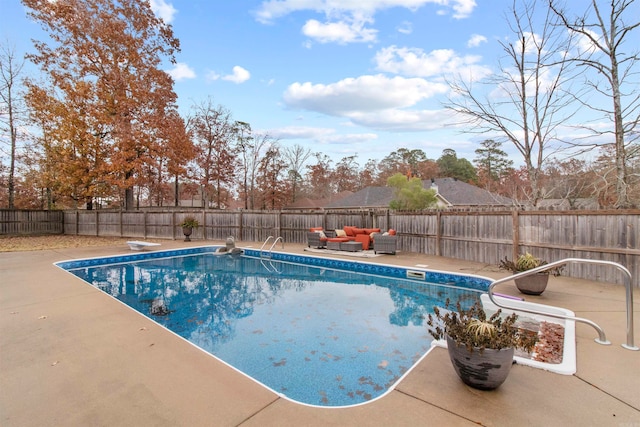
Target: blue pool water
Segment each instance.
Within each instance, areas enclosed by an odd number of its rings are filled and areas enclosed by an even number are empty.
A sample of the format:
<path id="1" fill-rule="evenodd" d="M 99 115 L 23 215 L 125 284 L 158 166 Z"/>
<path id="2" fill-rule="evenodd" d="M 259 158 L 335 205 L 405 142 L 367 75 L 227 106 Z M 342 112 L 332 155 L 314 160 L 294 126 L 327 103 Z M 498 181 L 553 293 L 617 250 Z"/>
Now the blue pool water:
<path id="1" fill-rule="evenodd" d="M 443 306 L 446 299 L 467 301 L 470 305 L 489 284 L 485 279 L 427 271 L 425 280 L 406 280 L 407 272 L 404 268 L 275 253 L 272 259 L 260 259 L 257 251 L 245 250 L 245 256 L 219 255 L 210 247 L 180 251 L 158 252 L 117 257 L 64 262 L 57 264 L 277 392 L 302 403 L 323 406 L 344 406 L 365 402 L 384 394 L 426 353 L 432 340 L 425 327 L 425 319 L 435 305 Z"/>

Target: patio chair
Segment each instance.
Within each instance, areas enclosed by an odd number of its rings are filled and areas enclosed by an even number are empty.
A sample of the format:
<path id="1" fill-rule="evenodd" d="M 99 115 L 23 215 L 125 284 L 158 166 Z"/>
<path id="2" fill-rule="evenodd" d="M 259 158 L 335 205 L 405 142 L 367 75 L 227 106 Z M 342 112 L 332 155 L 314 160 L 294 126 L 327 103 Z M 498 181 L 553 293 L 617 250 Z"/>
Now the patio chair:
<path id="1" fill-rule="evenodd" d="M 387 253 L 395 255 L 397 246 L 397 235 L 383 235 L 377 234 L 374 238 L 373 245 L 374 253 L 376 254 L 379 252 Z"/>
<path id="2" fill-rule="evenodd" d="M 313 232 L 307 232 L 307 239 L 308 247 L 321 248 L 325 248 L 326 246 L 327 239 L 325 236 L 324 238 L 319 234 L 321 233 Z"/>

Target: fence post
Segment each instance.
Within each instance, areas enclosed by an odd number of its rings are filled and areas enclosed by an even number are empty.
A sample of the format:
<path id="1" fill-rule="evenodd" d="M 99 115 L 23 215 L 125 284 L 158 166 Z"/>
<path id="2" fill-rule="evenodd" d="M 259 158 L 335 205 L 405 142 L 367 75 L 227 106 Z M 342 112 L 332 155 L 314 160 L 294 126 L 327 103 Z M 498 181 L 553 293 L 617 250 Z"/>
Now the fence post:
<path id="1" fill-rule="evenodd" d="M 517 260 L 519 251 L 519 216 L 518 212 L 515 208 L 512 212 L 512 234 L 513 238 L 512 249 L 512 258 L 514 261 Z"/>
<path id="2" fill-rule="evenodd" d="M 435 255 L 437 256 L 441 256 L 441 246 L 442 228 L 441 224 L 442 218 L 442 212 L 437 210 L 436 215 L 436 240 Z"/>
<path id="3" fill-rule="evenodd" d="M 203 240 L 207 241 L 207 235 L 206 216 L 206 209 L 203 209 L 202 214 L 203 233 Z"/>
<path id="4" fill-rule="evenodd" d="M 176 224 L 176 213 L 177 212 L 173 211 L 171 217 L 171 236 L 173 240 L 176 240 L 175 235 L 175 231 L 176 227 L 175 222 Z"/>

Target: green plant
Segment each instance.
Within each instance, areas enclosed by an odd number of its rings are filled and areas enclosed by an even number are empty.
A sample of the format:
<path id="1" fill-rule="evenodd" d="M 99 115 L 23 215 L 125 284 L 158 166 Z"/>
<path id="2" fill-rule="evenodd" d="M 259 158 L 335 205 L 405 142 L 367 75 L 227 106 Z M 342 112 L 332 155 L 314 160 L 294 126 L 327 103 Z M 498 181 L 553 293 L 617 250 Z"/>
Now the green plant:
<path id="1" fill-rule="evenodd" d="M 491 349 L 518 348 L 530 352 L 537 342 L 537 333 L 520 329 L 515 326 L 518 316 L 514 313 L 503 318 L 501 309 L 488 317 L 478 300 L 469 309 L 463 309 L 459 300 L 456 304 L 456 311 L 449 310 L 451 304 L 448 298 L 444 308 L 434 307 L 434 315 L 429 314 L 427 322 L 430 334 L 436 339 L 442 339 L 447 335 L 457 343 L 466 347 L 471 352 L 478 349 L 481 353 L 484 349 Z"/>
<path id="2" fill-rule="evenodd" d="M 180 225 L 181 227 L 194 228 L 199 226 L 199 224 L 198 220 L 193 217 L 186 217 L 182 222 Z"/>
<path id="3" fill-rule="evenodd" d="M 500 269 L 508 270 L 515 274 L 533 269 L 547 264 L 547 262 L 538 258 L 527 252 L 525 254 L 521 254 L 515 261 L 510 260 L 506 257 L 500 261 L 498 265 Z M 559 276 L 561 273 L 562 267 L 555 267 L 547 271 L 551 273 L 555 276 Z"/>

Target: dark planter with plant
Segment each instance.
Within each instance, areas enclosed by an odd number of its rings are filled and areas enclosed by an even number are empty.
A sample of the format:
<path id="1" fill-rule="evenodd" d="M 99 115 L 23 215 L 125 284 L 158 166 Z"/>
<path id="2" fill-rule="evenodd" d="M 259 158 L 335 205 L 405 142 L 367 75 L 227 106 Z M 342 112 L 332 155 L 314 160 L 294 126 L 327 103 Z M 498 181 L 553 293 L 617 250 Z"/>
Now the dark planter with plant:
<path id="1" fill-rule="evenodd" d="M 192 233 L 193 228 L 198 227 L 199 223 L 195 218 L 191 217 L 186 217 L 180 225 L 182 227 L 183 233 L 185 237 L 184 241 L 187 242 L 191 241 L 190 236 Z"/>
<path id="2" fill-rule="evenodd" d="M 513 363 L 514 350 L 518 348 L 530 352 L 537 342 L 537 333 L 521 330 L 514 326 L 518 316 L 514 313 L 504 318 L 500 309 L 488 318 L 480 303 L 476 301 L 469 309 L 463 309 L 460 301 L 456 305 L 456 311 L 445 311 L 441 308 L 434 306 L 434 316 L 429 314 L 427 324 L 430 328 L 429 332 L 436 339 L 446 339 L 449 356 L 455 370 L 460 379 L 466 384 L 472 387 L 483 390 L 491 390 L 500 386 L 506 379 Z M 451 301 L 447 300 L 445 309 L 449 308 Z"/>
<path id="3" fill-rule="evenodd" d="M 539 295 L 543 293 L 547 286 L 550 272 L 555 276 L 559 276 L 561 272 L 561 267 L 557 267 L 550 270 L 536 273 L 531 275 L 515 279 L 516 285 L 520 292 L 530 295 Z M 547 262 L 540 259 L 527 252 L 518 257 L 515 262 L 506 258 L 499 261 L 499 268 L 510 271 L 514 274 L 521 273 L 547 264 Z"/>

